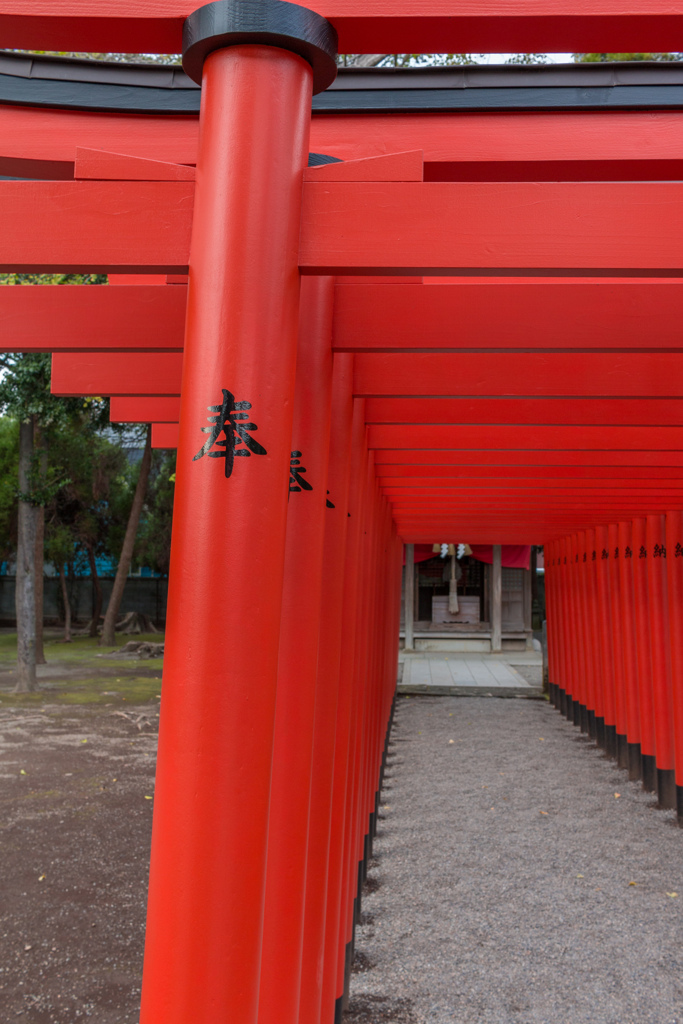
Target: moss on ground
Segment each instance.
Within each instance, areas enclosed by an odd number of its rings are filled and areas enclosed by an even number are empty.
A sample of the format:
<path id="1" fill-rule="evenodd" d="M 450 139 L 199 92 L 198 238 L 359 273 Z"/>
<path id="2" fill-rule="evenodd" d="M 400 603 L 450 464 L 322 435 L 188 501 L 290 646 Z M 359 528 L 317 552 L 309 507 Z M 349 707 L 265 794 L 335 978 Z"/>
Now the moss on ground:
<path id="1" fill-rule="evenodd" d="M 101 647 L 96 638 L 78 637 L 68 644 L 61 642 L 55 635 L 46 635 L 44 644 L 47 666 L 43 668 L 44 678 L 39 679 L 39 691 L 31 694 L 14 694 L 10 682 L 4 688 L 0 674 L 0 705 L 23 707 L 38 706 L 48 703 L 79 705 L 115 705 L 157 703 L 161 692 L 161 673 L 163 662 L 161 658 L 143 659 L 113 659 L 102 657 L 118 649 L 131 639 L 158 643 L 164 640 L 163 634 L 119 636 L 115 647 Z M 0 669 L 11 670 L 16 666 L 16 633 L 3 632 L 0 636 Z M 54 675 L 49 671 L 54 665 Z"/>

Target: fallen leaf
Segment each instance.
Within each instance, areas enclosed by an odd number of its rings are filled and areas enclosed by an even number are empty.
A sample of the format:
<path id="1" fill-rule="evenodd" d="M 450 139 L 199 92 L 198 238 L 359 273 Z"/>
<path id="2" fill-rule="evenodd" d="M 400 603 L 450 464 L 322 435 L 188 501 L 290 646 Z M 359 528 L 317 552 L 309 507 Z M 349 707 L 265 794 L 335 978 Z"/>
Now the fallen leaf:
<path id="1" fill-rule="evenodd" d="M 25 775 L 27 774 L 25 770 L 23 769 L 21 769 L 20 772 L 21 775 Z"/>
<path id="2" fill-rule="evenodd" d="M 492 811 L 495 809 L 493 806 L 489 809 Z"/>
<path id="3" fill-rule="evenodd" d="M 150 795 L 145 795 L 145 797 L 143 797 L 147 800 L 151 800 L 154 798 Z"/>
<path id="4" fill-rule="evenodd" d="M 615 792 L 614 795 L 615 799 L 616 799 L 620 798 L 621 794 Z"/>
<path id="5" fill-rule="evenodd" d="M 38 881 L 41 882 L 44 880 L 45 880 L 46 876 L 45 874 L 41 874 L 43 875 L 39 876 Z"/>
<path id="6" fill-rule="evenodd" d="M 676 898 L 678 895 L 678 893 L 676 892 L 667 892 L 666 895 L 672 898 Z"/>
<path id="7" fill-rule="evenodd" d="M 117 779 L 115 778 L 111 780 L 113 781 L 111 782 L 117 782 Z"/>
<path id="8" fill-rule="evenodd" d="M 539 740 L 543 742 L 545 741 L 543 737 L 538 738 L 541 739 Z"/>
<path id="9" fill-rule="evenodd" d="M 635 886 L 638 884 L 634 881 L 629 881 L 628 885 L 631 886 Z"/>
<path id="10" fill-rule="evenodd" d="M 450 744 L 454 744 L 455 741 L 452 739 L 451 739 L 447 742 Z"/>
<path id="11" fill-rule="evenodd" d="M 88 740 L 86 739 L 82 739 L 81 742 L 83 744 L 88 742 Z"/>
<path id="12" fill-rule="evenodd" d="M 547 816 L 549 812 L 543 811 L 542 810 L 539 812 L 542 816 L 543 815 Z"/>
<path id="13" fill-rule="evenodd" d="M 32 946 L 30 945 L 25 945 L 24 950 L 27 951 L 31 950 L 32 948 Z"/>
<path id="14" fill-rule="evenodd" d="M 585 877 L 583 874 L 579 874 L 575 877 L 577 877 L 577 879 L 581 879 Z"/>

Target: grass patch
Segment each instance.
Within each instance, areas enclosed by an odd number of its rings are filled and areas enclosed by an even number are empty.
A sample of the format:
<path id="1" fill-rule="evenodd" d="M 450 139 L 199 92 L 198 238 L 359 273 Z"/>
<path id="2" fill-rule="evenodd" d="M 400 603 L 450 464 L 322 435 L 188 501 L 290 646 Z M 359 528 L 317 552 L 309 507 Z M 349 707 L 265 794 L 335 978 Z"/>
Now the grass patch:
<path id="1" fill-rule="evenodd" d="M 120 706 L 149 703 L 158 704 L 161 691 L 161 678 L 130 675 L 115 680 L 111 678 L 95 678 L 80 680 L 67 680 L 56 682 L 43 682 L 39 691 L 28 694 L 0 693 L 0 705 L 21 707 L 38 706 L 43 704 L 98 705 L 112 704 Z"/>
<path id="2" fill-rule="evenodd" d="M 116 705 L 157 703 L 161 688 L 161 673 L 164 659 L 113 659 L 101 656 L 117 650 L 130 639 L 163 643 L 163 633 L 135 636 L 119 635 L 115 647 L 101 647 L 96 638 L 80 637 L 68 644 L 60 643 L 56 630 L 45 636 L 45 653 L 48 665 L 42 668 L 43 677 L 39 679 L 39 691 L 29 694 L 14 694 L 8 682 L 7 689 L 0 690 L 0 706 L 30 707 L 50 703 L 80 705 Z M 0 668 L 13 670 L 16 665 L 16 633 L 0 633 Z"/>
<path id="3" fill-rule="evenodd" d="M 159 643 L 164 641 L 164 633 L 132 635 L 117 634 L 116 643 L 113 647 L 100 645 L 98 638 L 78 637 L 68 643 L 64 643 L 57 632 L 46 630 L 44 641 L 45 656 L 48 662 L 69 662 L 80 663 L 117 650 L 130 640 Z M 0 664 L 9 666 L 16 661 L 17 651 L 16 632 L 0 633 Z M 161 663 L 161 659 L 149 659 L 155 662 Z"/>

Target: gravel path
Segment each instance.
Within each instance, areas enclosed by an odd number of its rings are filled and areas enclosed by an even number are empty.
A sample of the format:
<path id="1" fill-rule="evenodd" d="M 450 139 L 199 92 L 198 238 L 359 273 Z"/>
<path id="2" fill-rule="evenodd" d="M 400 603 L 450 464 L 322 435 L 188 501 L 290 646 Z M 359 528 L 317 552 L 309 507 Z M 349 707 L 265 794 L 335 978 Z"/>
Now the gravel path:
<path id="1" fill-rule="evenodd" d="M 673 812 L 664 812 L 544 701 L 410 696 L 399 700 L 373 863 L 359 931 L 348 1022 L 436 1024 L 681 1024 L 683 1017 L 683 833 L 676 826 Z"/>

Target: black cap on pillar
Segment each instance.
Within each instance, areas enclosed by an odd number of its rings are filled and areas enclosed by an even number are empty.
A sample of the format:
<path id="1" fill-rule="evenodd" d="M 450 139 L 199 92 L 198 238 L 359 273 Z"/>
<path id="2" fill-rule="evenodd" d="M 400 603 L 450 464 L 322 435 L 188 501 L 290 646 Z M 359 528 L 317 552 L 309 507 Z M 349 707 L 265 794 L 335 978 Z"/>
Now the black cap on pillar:
<path id="1" fill-rule="evenodd" d="M 331 24 L 320 15 L 302 6 L 282 0 L 217 0 L 203 6 L 187 17 L 183 31 L 183 68 L 187 75 L 197 83 L 201 83 L 204 59 L 213 51 L 238 44 L 256 44 L 276 47 L 294 52 L 306 60 L 313 68 L 313 94 L 324 91 L 336 78 L 337 33 Z"/>

